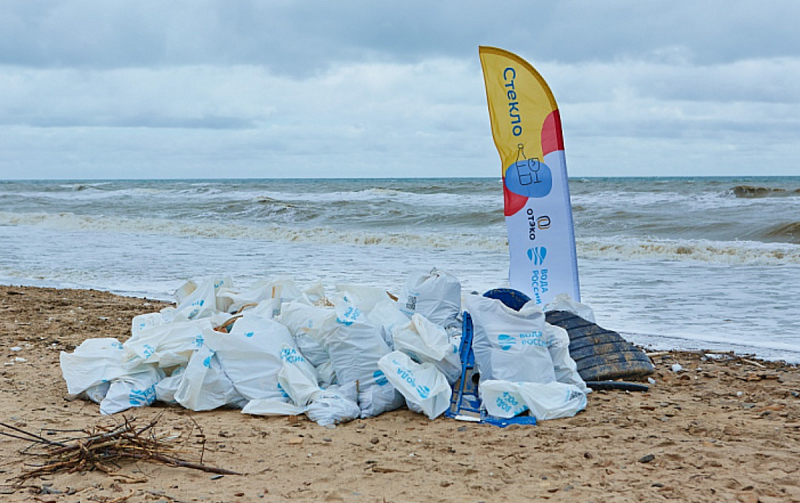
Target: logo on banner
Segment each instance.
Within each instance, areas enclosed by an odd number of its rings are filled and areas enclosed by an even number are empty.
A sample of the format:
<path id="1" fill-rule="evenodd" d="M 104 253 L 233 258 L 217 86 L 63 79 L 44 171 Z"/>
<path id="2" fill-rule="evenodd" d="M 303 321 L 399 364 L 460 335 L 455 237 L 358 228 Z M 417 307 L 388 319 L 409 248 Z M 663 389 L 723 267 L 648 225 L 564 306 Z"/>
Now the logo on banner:
<path id="1" fill-rule="evenodd" d="M 547 249 L 544 247 L 535 247 L 527 250 L 527 255 L 530 260 L 536 265 L 543 265 L 545 258 L 547 254 Z"/>
<path id="2" fill-rule="evenodd" d="M 553 183 L 552 172 L 548 166 L 536 158 L 526 158 L 524 151 L 524 144 L 520 143 L 518 146 L 517 158 L 515 162 L 508 167 L 505 174 L 505 183 L 508 190 L 518 195 L 530 198 L 541 198 L 546 196 L 551 192 Z"/>

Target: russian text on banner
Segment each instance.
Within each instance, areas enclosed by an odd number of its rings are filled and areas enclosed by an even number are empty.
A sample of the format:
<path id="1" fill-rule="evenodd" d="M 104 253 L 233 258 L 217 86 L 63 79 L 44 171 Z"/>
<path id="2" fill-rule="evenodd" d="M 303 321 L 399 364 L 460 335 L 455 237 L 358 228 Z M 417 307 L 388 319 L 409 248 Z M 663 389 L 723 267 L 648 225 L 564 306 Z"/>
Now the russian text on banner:
<path id="1" fill-rule="evenodd" d="M 514 54 L 498 48 L 480 47 L 479 52 L 485 83 L 492 133 L 502 164 L 504 200 L 504 213 L 506 218 L 510 256 L 509 279 L 510 286 L 527 294 L 539 304 L 546 304 L 558 294 L 565 293 L 580 301 L 579 282 L 573 224 L 560 115 L 556 102 L 546 82 L 530 64 Z"/>

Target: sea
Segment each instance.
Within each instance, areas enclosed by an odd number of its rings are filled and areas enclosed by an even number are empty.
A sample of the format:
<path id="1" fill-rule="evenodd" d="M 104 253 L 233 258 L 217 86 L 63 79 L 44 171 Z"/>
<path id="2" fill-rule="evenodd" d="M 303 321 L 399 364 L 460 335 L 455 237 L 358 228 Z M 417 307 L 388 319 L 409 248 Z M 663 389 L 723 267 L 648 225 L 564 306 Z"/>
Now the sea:
<path id="1" fill-rule="evenodd" d="M 0 284 L 107 290 L 124 295 L 171 300 L 173 292 L 188 280 L 228 275 L 240 289 L 262 279 L 293 278 L 301 288 L 321 281 L 330 292 L 338 282 L 377 286 L 398 294 L 409 272 L 437 268 L 454 274 L 467 292 L 508 286 L 508 249 L 503 211 L 502 181 L 498 178 L 359 179 L 229 179 L 195 180 L 0 181 Z M 619 332 L 630 341 L 654 350 L 674 349 L 723 351 L 800 364 L 800 177 L 574 178 L 570 180 L 582 301 L 592 307 L 599 325 Z"/>

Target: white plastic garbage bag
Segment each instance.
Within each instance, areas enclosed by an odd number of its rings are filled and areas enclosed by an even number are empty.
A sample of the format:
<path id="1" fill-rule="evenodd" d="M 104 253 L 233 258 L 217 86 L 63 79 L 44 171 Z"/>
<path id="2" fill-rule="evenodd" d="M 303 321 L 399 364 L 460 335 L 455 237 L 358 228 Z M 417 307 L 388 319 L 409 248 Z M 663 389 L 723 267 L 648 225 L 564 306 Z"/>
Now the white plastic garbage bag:
<path id="1" fill-rule="evenodd" d="M 290 333 L 294 336 L 304 334 L 318 342 L 322 342 L 322 332 L 325 328 L 327 322 L 335 318 L 336 314 L 333 308 L 326 308 L 314 306 L 302 301 L 292 301 L 282 306 L 279 321 L 289 329 Z"/>
<path id="2" fill-rule="evenodd" d="M 359 418 L 361 411 L 358 404 L 338 391 L 334 387 L 321 391 L 314 396 L 312 401 L 305 409 L 305 413 L 309 419 L 324 427 L 328 427 L 334 425 L 344 423 Z"/>
<path id="3" fill-rule="evenodd" d="M 520 384 L 507 381 L 497 380 L 487 380 L 480 384 L 479 389 L 479 393 L 484 407 L 489 415 L 501 418 L 510 418 L 521 414 L 529 409 L 519 392 Z"/>
<path id="4" fill-rule="evenodd" d="M 156 400 L 168 404 L 177 404 L 175 396 L 183 376 L 182 375 L 185 370 L 185 366 L 180 366 L 173 369 L 170 375 L 162 379 L 157 383 L 155 388 L 156 396 Z"/>
<path id="5" fill-rule="evenodd" d="M 434 419 L 445 412 L 449 408 L 452 390 L 444 375 L 429 363 L 418 364 L 412 361 L 408 355 L 399 351 L 395 351 L 381 358 L 378 364 L 388 380 L 405 398 L 409 408 L 414 411 L 425 414 L 429 419 Z"/>
<path id="6" fill-rule="evenodd" d="M 253 415 L 270 416 L 296 416 L 304 413 L 305 408 L 293 404 L 282 400 L 269 398 L 254 399 L 247 403 L 242 409 L 242 413 Z"/>
<path id="7" fill-rule="evenodd" d="M 97 385 L 91 387 L 85 391 L 82 395 L 90 400 L 95 403 L 100 404 L 107 394 L 110 387 L 110 382 L 104 382 Z"/>
<path id="8" fill-rule="evenodd" d="M 194 352 L 185 370 L 181 375 L 177 390 L 174 395 L 175 401 L 188 409 L 196 411 L 210 410 L 229 405 L 241 407 L 248 402 L 235 390 L 233 383 L 223 370 L 213 351 L 206 347 L 202 347 Z"/>
<path id="9" fill-rule="evenodd" d="M 520 394 L 534 416 L 539 420 L 545 420 L 570 417 L 585 409 L 587 402 L 587 395 L 576 386 L 554 381 L 546 384 L 538 383 L 524 383 L 520 389 Z"/>
<path id="10" fill-rule="evenodd" d="M 361 409 L 360 417 L 363 418 L 375 417 L 383 413 L 398 409 L 406 404 L 405 398 L 388 380 L 381 369 L 374 373 L 373 379 L 366 381 L 360 381 L 358 388 L 358 404 Z"/>
<path id="11" fill-rule="evenodd" d="M 335 290 L 341 294 L 344 294 L 352 304 L 365 313 L 370 313 L 376 304 L 382 301 L 391 300 L 386 291 L 380 288 L 370 286 L 354 284 L 336 283 Z"/>
<path id="12" fill-rule="evenodd" d="M 576 386 L 555 381 L 544 383 L 525 382 L 517 383 L 505 381 L 486 381 L 480 385 L 479 392 L 488 413 L 497 417 L 506 418 L 512 417 L 526 410 L 538 420 L 547 420 L 574 416 L 586 407 L 587 399 L 586 394 Z"/>
<path id="13" fill-rule="evenodd" d="M 163 316 L 159 311 L 154 313 L 149 313 L 136 316 L 132 319 L 131 336 L 126 342 L 131 342 L 139 338 L 141 332 L 145 330 L 166 323 Z"/>
<path id="14" fill-rule="evenodd" d="M 345 300 L 337 305 L 335 309 L 336 316 L 326 320 L 325 326 L 321 332 L 322 343 L 326 346 L 339 383 L 344 384 L 357 381 L 364 382 L 369 381 L 379 369 L 377 363 L 379 359 L 390 351 L 384 340 L 381 336 L 380 329 L 370 322 L 362 311 Z"/>
<path id="15" fill-rule="evenodd" d="M 230 313 L 236 313 L 247 306 L 256 305 L 265 300 L 272 298 L 272 289 L 270 283 L 266 281 L 257 281 L 246 290 L 240 291 L 236 291 L 231 287 L 221 289 L 216 296 L 221 299 L 227 299 L 229 304 L 226 311 Z"/>
<path id="16" fill-rule="evenodd" d="M 379 374 L 378 360 L 390 351 L 381 334 L 381 329 L 368 320 L 365 314 L 348 300 L 345 295 L 336 299 L 335 317 L 327 320 L 320 334 L 323 343 L 327 348 L 339 385 L 347 385 L 358 381 L 360 390 L 358 401 L 363 417 L 370 417 L 402 406 L 402 397 L 394 390 L 378 384 L 375 376 Z"/>
<path id="17" fill-rule="evenodd" d="M 336 374 L 331 361 L 327 359 L 327 361 L 320 365 L 315 367 L 319 376 L 319 385 L 323 388 L 327 388 L 337 382 Z"/>
<path id="18" fill-rule="evenodd" d="M 547 339 L 545 335 L 545 319 L 542 310 L 533 301 L 529 301 L 518 312 L 506 306 L 501 301 L 474 294 L 465 296 L 465 303 L 473 321 L 473 348 L 476 366 L 480 374 L 481 383 L 487 380 L 505 380 L 515 382 L 538 382 L 543 383 L 555 381 L 554 365 L 547 346 Z"/>
<path id="19" fill-rule="evenodd" d="M 213 332 L 208 334 L 205 344 L 215 353 L 225 372 L 232 381 L 237 391 L 248 400 L 265 399 L 273 399 L 286 402 L 289 398 L 278 386 L 277 376 L 282 367 L 281 352 L 283 344 L 294 348 L 294 342 L 287 328 L 276 321 L 245 311 L 233 326 L 230 333 Z"/>
<path id="20" fill-rule="evenodd" d="M 276 319 L 280 313 L 281 304 L 280 299 L 274 298 L 270 298 L 261 301 L 254 306 L 249 306 L 244 310 L 247 310 L 254 315 L 270 319 Z"/>
<path id="21" fill-rule="evenodd" d="M 292 301 L 283 306 L 279 321 L 286 326 L 294 337 L 297 345 L 301 352 L 311 364 L 317 367 L 330 360 L 327 348 L 321 343 L 322 337 L 321 333 L 326 321 L 335 317 L 335 311 L 331 308 L 322 308 L 299 301 Z"/>
<path id="22" fill-rule="evenodd" d="M 325 363 L 330 361 L 330 357 L 325 347 L 305 333 L 299 332 L 294 338 L 296 344 L 298 348 L 303 355 L 313 366 L 317 367 Z"/>
<path id="23" fill-rule="evenodd" d="M 178 305 L 182 304 L 192 293 L 196 291 L 198 284 L 193 280 L 189 280 L 184 283 L 175 291 L 173 295 Z"/>
<path id="24" fill-rule="evenodd" d="M 70 395 L 77 395 L 93 387 L 129 373 L 123 363 L 124 351 L 122 344 L 116 339 L 111 338 L 85 339 L 72 353 L 60 352 L 60 367 Z"/>
<path id="25" fill-rule="evenodd" d="M 461 310 L 461 283 L 454 275 L 435 268 L 429 271 L 416 271 L 409 274 L 398 301 L 398 305 L 403 312 L 410 317 L 415 313 L 420 313 L 433 322 L 444 327 L 458 324 L 458 320 Z"/>
<path id="26" fill-rule="evenodd" d="M 396 349 L 405 353 L 418 363 L 430 362 L 444 373 L 449 383 L 453 383 L 461 376 L 461 367 L 459 349 L 451 340 L 444 328 L 428 320 L 421 314 L 415 313 L 409 322 L 402 326 L 396 326 L 392 334 Z"/>
<path id="27" fill-rule="evenodd" d="M 558 382 L 575 385 L 585 393 L 590 393 L 591 389 L 586 386 L 577 369 L 577 365 L 570 355 L 569 350 L 570 339 L 566 329 L 546 323 L 545 328 L 548 350 L 553 361 L 555 377 Z"/>
<path id="28" fill-rule="evenodd" d="M 176 321 L 169 323 L 159 324 L 139 330 L 137 339 L 128 340 L 124 343 L 125 363 L 129 369 L 144 363 L 157 363 L 162 369 L 187 364 L 194 350 L 203 346 L 205 339 L 213 332 L 214 318 L 204 318 L 190 321 Z"/>
<path id="29" fill-rule="evenodd" d="M 325 303 L 326 299 L 324 285 L 320 279 L 313 284 L 309 287 L 303 291 L 304 296 L 307 301 L 312 304 L 317 305 L 323 303 Z"/>
<path id="30" fill-rule="evenodd" d="M 233 280 L 228 276 L 216 278 L 208 278 L 196 281 L 189 281 L 176 291 L 175 295 L 178 303 L 176 308 L 162 311 L 168 322 L 177 319 L 191 320 L 203 318 L 217 312 L 225 312 L 231 303 L 230 299 L 222 297 L 217 298 L 217 293 L 224 289 L 233 288 Z"/>
<path id="31" fill-rule="evenodd" d="M 156 399 L 155 385 L 165 376 L 163 372 L 154 365 L 140 365 L 135 371 L 112 380 L 105 398 L 100 403 L 100 414 L 109 415 L 124 411 L 130 408 L 151 405 Z"/>
<path id="32" fill-rule="evenodd" d="M 376 303 L 373 308 L 367 315 L 368 319 L 376 325 L 380 326 L 382 330 L 382 336 L 390 349 L 394 350 L 394 343 L 392 334 L 396 327 L 403 326 L 409 322 L 410 318 L 400 310 L 396 302 L 387 298 Z"/>
<path id="33" fill-rule="evenodd" d="M 282 308 L 282 305 L 292 301 L 299 300 L 306 302 L 308 302 L 304 294 L 296 284 L 292 278 L 285 277 L 287 278 L 278 278 L 270 281 L 268 285 L 271 297 L 279 300 L 279 309 Z"/>
<path id="34" fill-rule="evenodd" d="M 300 406 L 305 406 L 310 402 L 315 393 L 319 392 L 321 389 L 318 384 L 319 377 L 314 367 L 300 354 L 296 348 L 284 344 L 281 351 L 282 367 L 277 376 L 279 385 L 287 393 L 294 404 Z"/>

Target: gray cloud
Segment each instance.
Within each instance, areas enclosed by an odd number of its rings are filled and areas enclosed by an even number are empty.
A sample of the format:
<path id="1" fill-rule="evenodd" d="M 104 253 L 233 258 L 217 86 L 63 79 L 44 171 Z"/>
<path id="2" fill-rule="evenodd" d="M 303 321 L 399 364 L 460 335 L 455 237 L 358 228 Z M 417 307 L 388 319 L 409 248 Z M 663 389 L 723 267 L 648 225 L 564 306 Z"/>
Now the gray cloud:
<path id="1" fill-rule="evenodd" d="M 571 174 L 580 175 L 604 173 L 634 174 L 672 172 L 676 153 L 690 149 L 697 160 L 686 174 L 728 173 L 732 162 L 757 150 L 773 173 L 796 173 L 800 121 L 800 33 L 793 24 L 800 16 L 799 2 L 772 1 L 767 9 L 753 2 L 714 0 L 696 3 L 568 0 L 561 2 L 526 1 L 398 2 L 382 5 L 364 1 L 325 2 L 182 0 L 168 2 L 13 0 L 0 5 L 0 178 L 50 177 L 205 176 L 425 176 L 435 167 L 442 175 L 493 176 L 500 173 L 490 134 L 477 45 L 493 45 L 511 50 L 532 62 L 549 82 L 561 108 Z"/>
<path id="2" fill-rule="evenodd" d="M 135 66 L 255 64 L 279 73 L 305 76 L 342 62 L 416 62 L 433 57 L 473 58 L 478 44 L 512 47 L 534 60 L 570 62 L 605 61 L 622 58 L 657 59 L 681 54 L 700 64 L 796 55 L 800 49 L 800 37 L 794 21 L 800 17 L 800 4 L 789 0 L 770 2 L 769 9 L 757 2 L 716 0 L 683 4 L 661 0 L 645 2 L 629 1 L 597 2 L 585 0 L 550 1 L 433 1 L 415 0 L 377 4 L 365 0 L 329 2 L 194 0 L 161 1 L 14 0 L 4 3 L 0 27 L 0 63 L 50 67 L 68 66 L 110 68 Z"/>

